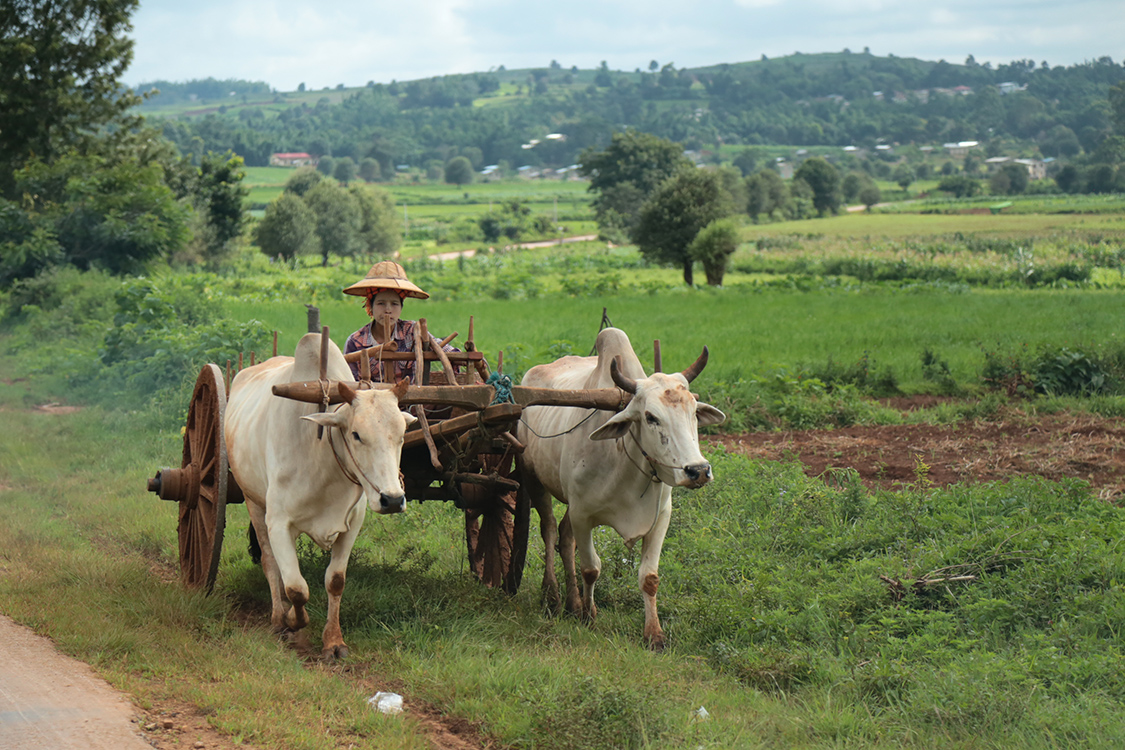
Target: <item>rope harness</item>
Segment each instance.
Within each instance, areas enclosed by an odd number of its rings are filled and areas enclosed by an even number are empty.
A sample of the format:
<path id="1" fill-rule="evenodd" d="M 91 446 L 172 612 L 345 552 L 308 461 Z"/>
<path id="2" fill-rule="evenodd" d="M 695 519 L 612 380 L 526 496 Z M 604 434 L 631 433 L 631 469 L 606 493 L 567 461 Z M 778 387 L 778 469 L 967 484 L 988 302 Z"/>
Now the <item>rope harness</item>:
<path id="1" fill-rule="evenodd" d="M 490 374 L 485 384 L 492 386 L 495 391 L 495 396 L 490 405 L 494 405 L 502 403 L 514 403 L 512 392 L 512 382 L 510 377 L 502 374 L 497 371 Z"/>

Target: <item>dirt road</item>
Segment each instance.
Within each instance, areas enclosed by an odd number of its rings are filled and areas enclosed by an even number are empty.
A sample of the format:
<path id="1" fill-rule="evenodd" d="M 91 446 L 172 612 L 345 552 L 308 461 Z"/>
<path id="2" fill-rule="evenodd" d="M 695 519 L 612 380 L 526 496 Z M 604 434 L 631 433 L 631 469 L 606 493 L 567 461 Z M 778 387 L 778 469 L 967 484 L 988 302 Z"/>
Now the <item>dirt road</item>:
<path id="1" fill-rule="evenodd" d="M 549 240 L 515 244 L 506 247 L 506 249 L 528 249 L 548 247 L 561 244 L 596 240 L 598 235 L 585 235 L 581 236 L 564 237 L 558 240 Z M 464 250 L 429 255 L 431 259 L 444 261 L 449 260 L 454 260 L 461 256 L 468 258 L 474 257 L 477 252 L 474 248 Z"/>
<path id="2" fill-rule="evenodd" d="M 49 639 L 40 636 L 6 617 L 0 616 L 0 747 L 10 750 L 152 750 L 152 745 L 144 739 L 135 708 L 94 672 L 90 666 L 59 653 Z"/>

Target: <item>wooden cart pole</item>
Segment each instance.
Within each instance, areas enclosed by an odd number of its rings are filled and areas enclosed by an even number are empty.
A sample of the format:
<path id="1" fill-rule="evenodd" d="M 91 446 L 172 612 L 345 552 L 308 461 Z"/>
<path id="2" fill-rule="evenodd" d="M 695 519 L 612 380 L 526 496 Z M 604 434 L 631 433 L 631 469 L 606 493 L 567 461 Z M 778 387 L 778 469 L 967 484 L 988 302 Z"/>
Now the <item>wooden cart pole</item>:
<path id="1" fill-rule="evenodd" d="M 472 352 L 476 351 L 476 346 L 474 336 L 474 317 L 470 315 L 468 336 L 465 343 L 465 348 L 466 352 Z M 491 374 L 488 369 L 487 364 L 482 360 L 478 360 L 473 362 L 478 374 L 482 381 L 487 381 Z"/>
<path id="2" fill-rule="evenodd" d="M 420 404 L 415 410 L 417 415 L 424 440 L 429 450 L 432 466 L 439 471 L 443 471 L 443 467 L 439 459 L 437 449 L 433 439 L 425 412 L 425 406 Z M 417 324 L 414 328 L 415 350 L 415 385 L 422 385 L 423 359 L 423 351 L 421 326 Z"/>
<path id="3" fill-rule="evenodd" d="M 442 365 L 443 371 L 445 375 L 447 385 L 458 385 L 456 374 L 447 355 L 444 350 L 444 344 L 429 333 L 426 320 L 425 318 L 420 318 L 418 322 L 422 329 L 422 336 L 432 351 L 434 351 Z"/>
<path id="4" fill-rule="evenodd" d="M 361 382 L 370 386 L 371 376 L 371 368 L 370 355 L 366 349 L 360 352 L 360 367 L 359 367 Z"/>
<path id="5" fill-rule="evenodd" d="M 329 326 L 324 326 L 321 330 L 321 339 L 319 369 L 319 381 L 325 395 L 318 406 L 317 413 L 322 413 L 326 411 L 327 403 L 327 388 L 328 384 L 327 373 L 327 365 L 329 337 Z M 323 426 L 318 425 L 317 430 L 317 437 L 319 441 L 323 436 Z"/>

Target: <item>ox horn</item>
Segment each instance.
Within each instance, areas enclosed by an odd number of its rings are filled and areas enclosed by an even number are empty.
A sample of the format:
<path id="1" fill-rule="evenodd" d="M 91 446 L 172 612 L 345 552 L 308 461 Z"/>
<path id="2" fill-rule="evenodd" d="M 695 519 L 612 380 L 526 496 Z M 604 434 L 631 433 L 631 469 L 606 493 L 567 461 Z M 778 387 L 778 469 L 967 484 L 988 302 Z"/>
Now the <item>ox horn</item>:
<path id="1" fill-rule="evenodd" d="M 403 378 L 394 384 L 393 388 L 391 389 L 397 401 L 401 401 L 405 397 L 409 389 L 410 383 L 409 379 Z"/>
<path id="2" fill-rule="evenodd" d="M 701 354 L 695 362 L 687 368 L 681 372 L 689 384 L 699 375 L 706 366 L 709 356 L 708 346 L 704 346 Z"/>
<path id="3" fill-rule="evenodd" d="M 351 404 L 355 398 L 356 392 L 347 383 L 340 381 L 338 384 L 338 392 L 345 403 Z"/>
<path id="4" fill-rule="evenodd" d="M 630 394 L 635 394 L 637 387 L 636 381 L 626 376 L 620 372 L 619 363 L 621 361 L 620 357 L 615 357 L 610 364 L 610 372 L 613 382 L 622 390 Z"/>

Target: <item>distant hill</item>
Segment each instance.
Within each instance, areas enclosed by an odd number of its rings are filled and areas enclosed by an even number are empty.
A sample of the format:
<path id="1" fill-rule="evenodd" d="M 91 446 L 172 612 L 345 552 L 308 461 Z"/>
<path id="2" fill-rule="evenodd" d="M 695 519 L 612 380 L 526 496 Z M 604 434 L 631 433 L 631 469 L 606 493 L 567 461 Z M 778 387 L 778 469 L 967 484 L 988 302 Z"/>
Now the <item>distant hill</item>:
<path id="1" fill-rule="evenodd" d="M 649 70 L 576 69 L 553 65 L 530 69 L 490 71 L 320 91 L 277 92 L 260 82 L 206 80 L 175 84 L 155 82 L 161 92 L 139 109 L 145 116 L 162 123 L 166 134 L 184 150 L 236 151 L 251 165 L 264 165 L 273 151 L 295 151 L 378 159 L 386 172 L 401 164 L 421 167 L 462 154 L 479 167 L 489 164 L 562 166 L 573 163 L 584 147 L 605 145 L 614 129 L 632 127 L 669 138 L 695 150 L 754 146 L 833 147 L 885 144 L 934 144 L 967 139 L 1029 154 L 1068 156 L 1095 150 L 1112 128 L 1107 89 L 1125 78 L 1125 67 L 1106 57 L 1078 65 L 1051 67 L 1027 59 L 998 66 L 895 57 L 846 50 L 680 69 L 668 64 Z"/>

